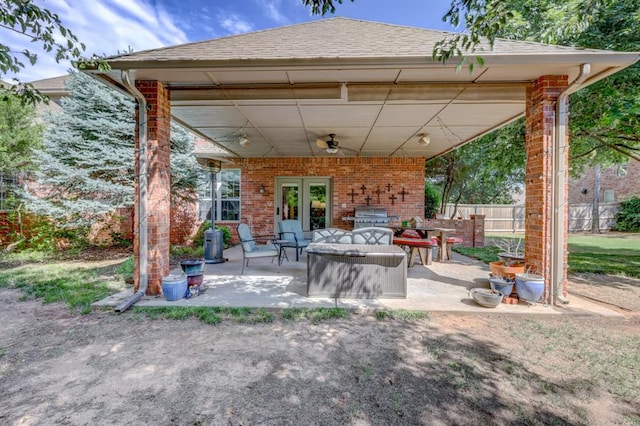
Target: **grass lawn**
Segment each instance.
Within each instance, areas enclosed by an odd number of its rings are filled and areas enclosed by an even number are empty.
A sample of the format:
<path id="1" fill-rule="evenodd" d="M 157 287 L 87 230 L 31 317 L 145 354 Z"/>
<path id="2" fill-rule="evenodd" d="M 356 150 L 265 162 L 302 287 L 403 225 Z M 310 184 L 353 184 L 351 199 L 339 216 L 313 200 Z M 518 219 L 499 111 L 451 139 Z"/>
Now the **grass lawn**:
<path id="1" fill-rule="evenodd" d="M 569 273 L 591 273 L 613 275 L 621 275 L 631 277 L 640 277 L 640 234 L 607 233 L 609 234 L 569 234 Z M 522 236 L 491 234 L 486 236 L 485 248 L 474 248 L 454 247 L 455 251 L 467 256 L 479 259 L 487 263 L 498 260 L 497 253 L 504 251 L 493 245 L 497 240 L 522 238 Z"/>

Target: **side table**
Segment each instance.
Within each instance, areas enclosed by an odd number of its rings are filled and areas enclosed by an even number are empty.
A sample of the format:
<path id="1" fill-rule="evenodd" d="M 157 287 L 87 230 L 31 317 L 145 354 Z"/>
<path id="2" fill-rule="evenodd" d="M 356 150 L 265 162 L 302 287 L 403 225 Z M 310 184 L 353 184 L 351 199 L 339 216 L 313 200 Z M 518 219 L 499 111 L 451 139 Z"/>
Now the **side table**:
<path id="1" fill-rule="evenodd" d="M 272 241 L 274 245 L 278 250 L 279 251 L 278 260 L 278 264 L 281 265 L 283 261 L 283 258 L 289 261 L 286 251 L 286 245 L 284 245 L 290 241 L 287 240 L 276 239 Z"/>

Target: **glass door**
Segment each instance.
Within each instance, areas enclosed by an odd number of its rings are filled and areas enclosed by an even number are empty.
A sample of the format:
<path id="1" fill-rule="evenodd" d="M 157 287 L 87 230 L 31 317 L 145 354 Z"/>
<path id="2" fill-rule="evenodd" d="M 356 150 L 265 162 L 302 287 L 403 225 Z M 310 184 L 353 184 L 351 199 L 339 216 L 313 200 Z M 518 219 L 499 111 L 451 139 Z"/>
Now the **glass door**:
<path id="1" fill-rule="evenodd" d="M 328 183 L 322 180 L 316 181 L 312 179 L 304 180 L 304 187 L 305 199 L 308 200 L 309 210 L 309 221 L 307 226 L 303 223 L 303 227 L 312 231 L 318 229 L 323 229 L 327 227 L 328 218 L 331 217 L 327 214 L 328 210 L 327 202 L 328 200 Z"/>
<path id="2" fill-rule="evenodd" d="M 303 231 L 307 232 L 331 226 L 331 178 L 325 177 L 276 177 L 276 183 L 275 224 L 277 233 L 277 222 L 282 220 L 291 219 L 300 220 Z"/>

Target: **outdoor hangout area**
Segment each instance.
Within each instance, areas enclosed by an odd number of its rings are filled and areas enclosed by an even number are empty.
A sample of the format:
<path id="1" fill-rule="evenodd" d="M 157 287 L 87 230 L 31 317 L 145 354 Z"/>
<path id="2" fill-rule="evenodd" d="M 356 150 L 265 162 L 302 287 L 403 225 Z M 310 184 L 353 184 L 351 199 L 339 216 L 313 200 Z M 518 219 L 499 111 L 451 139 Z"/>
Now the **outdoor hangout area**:
<path id="1" fill-rule="evenodd" d="M 572 299 L 568 305 L 552 307 L 543 303 L 502 303 L 492 310 L 475 302 L 471 291 L 475 288 L 490 289 L 489 266 L 482 262 L 453 252 L 448 262 L 433 261 L 429 266 L 418 262 L 407 268 L 407 253 L 397 245 L 360 245 L 345 243 L 348 234 L 323 229 L 316 237 L 331 241 L 343 240 L 343 243 L 312 243 L 299 254 L 299 260 L 295 259 L 294 248 L 284 249 L 279 263 L 279 249 L 269 256 L 246 259 L 243 253 L 243 246 L 239 244 L 224 250 L 224 262 L 213 264 L 202 263 L 202 280 L 197 297 L 185 298 L 169 301 L 162 295 L 145 297 L 135 305 L 143 307 L 228 307 L 259 308 L 278 311 L 293 308 L 330 308 L 337 307 L 365 313 L 372 313 L 382 310 L 405 310 L 457 312 L 486 312 L 528 314 L 592 314 L 608 316 L 620 316 L 615 312 L 584 299 Z M 106 298 L 93 305 L 115 307 L 134 293 L 129 289 Z M 385 255 L 389 260 L 362 263 L 368 253 L 366 248 L 387 247 Z M 392 293 L 374 295 L 368 292 L 376 282 L 386 283 Z M 381 234 L 390 236 L 389 229 L 381 228 Z M 182 274 L 179 265 L 171 274 Z M 352 291 L 354 283 L 361 293 Z M 433 248 L 437 260 L 438 246 Z M 400 254 L 400 261 L 394 261 Z"/>

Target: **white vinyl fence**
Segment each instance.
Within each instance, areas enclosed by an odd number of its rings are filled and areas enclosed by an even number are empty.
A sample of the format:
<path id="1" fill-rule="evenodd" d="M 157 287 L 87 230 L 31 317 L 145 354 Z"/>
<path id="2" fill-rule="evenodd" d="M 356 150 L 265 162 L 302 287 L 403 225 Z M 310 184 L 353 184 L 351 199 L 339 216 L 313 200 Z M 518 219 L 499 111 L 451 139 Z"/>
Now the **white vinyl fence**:
<path id="1" fill-rule="evenodd" d="M 468 218 L 472 215 L 485 215 L 485 231 L 490 232 L 524 232 L 525 222 L 525 210 L 524 205 L 477 205 L 461 204 L 457 206 L 456 217 Z M 592 230 L 592 204 L 574 204 L 569 206 L 569 231 L 571 232 Z M 612 204 L 601 204 L 599 207 L 599 220 L 600 230 L 610 230 L 615 223 L 615 215 L 618 210 L 619 205 L 616 203 Z M 448 218 L 454 213 L 455 205 L 448 205 L 446 210 L 445 217 Z"/>

